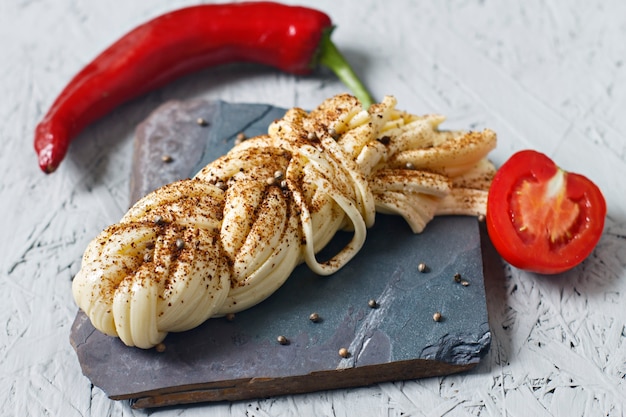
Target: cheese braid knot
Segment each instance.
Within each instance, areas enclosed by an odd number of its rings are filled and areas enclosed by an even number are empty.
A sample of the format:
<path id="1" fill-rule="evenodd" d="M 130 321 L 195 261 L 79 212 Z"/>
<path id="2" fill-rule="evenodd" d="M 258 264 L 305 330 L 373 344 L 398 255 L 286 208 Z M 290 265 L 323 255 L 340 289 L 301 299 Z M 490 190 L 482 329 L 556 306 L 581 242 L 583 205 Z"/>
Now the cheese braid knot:
<path id="1" fill-rule="evenodd" d="M 485 157 L 496 145 L 496 134 L 489 130 L 479 132 L 438 130 L 444 118 L 437 115 L 416 116 L 396 109 L 396 100 L 391 96 L 365 110 L 354 96 L 340 95 L 329 99 L 309 113 L 297 108 L 289 109 L 283 118 L 272 123 L 267 134 L 246 140 L 201 170 L 194 178 L 171 183 L 150 193 L 134 204 L 118 223 L 106 228 L 86 248 L 80 270 L 73 280 L 72 290 L 76 301 L 98 331 L 120 338 L 126 345 L 149 349 L 161 342 L 168 333 L 192 329 L 210 318 L 240 311 L 261 302 L 281 286 L 297 265 L 304 262 L 318 275 L 331 275 L 350 261 L 360 250 L 377 212 L 402 215 L 415 233 L 419 233 L 436 214 L 484 215 L 488 188 L 495 169 Z M 352 240 L 330 259 L 320 262 L 316 256 L 339 230 L 352 231 Z"/>

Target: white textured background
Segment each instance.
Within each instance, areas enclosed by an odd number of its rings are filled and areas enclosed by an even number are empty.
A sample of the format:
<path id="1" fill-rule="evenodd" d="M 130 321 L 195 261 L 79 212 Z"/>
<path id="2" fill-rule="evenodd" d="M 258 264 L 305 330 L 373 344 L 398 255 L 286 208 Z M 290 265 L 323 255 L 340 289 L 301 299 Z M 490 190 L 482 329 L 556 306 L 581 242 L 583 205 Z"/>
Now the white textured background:
<path id="1" fill-rule="evenodd" d="M 626 3 L 622 0 L 432 1 L 301 1 L 327 11 L 339 25 L 333 37 L 377 96 L 395 94 L 401 107 L 416 113 L 441 112 L 449 117 L 446 127 L 493 128 L 499 135 L 499 146 L 492 156 L 498 165 L 517 149 L 534 148 L 551 155 L 563 168 L 586 174 L 605 191 L 609 212 L 604 236 L 590 259 L 569 273 L 547 279 L 505 267 L 505 281 L 486 281 L 493 344 L 490 353 L 475 371 L 461 375 L 246 402 L 177 408 L 153 412 L 159 416 L 274 416 L 342 416 L 365 415 L 404 416 L 528 416 L 621 416 L 626 412 L 626 186 Z M 0 408 L 2 416 L 72 416 L 144 415 L 150 412 L 131 410 L 125 402 L 112 402 L 83 376 L 67 337 L 76 311 L 69 287 L 86 243 L 105 226 L 118 220 L 127 207 L 133 127 L 160 103 L 169 98 L 203 97 L 311 108 L 330 95 L 344 91 L 342 85 L 326 72 L 301 79 L 250 65 L 203 71 L 126 105 L 83 133 L 56 174 L 46 176 L 39 171 L 32 145 L 32 129 L 70 77 L 109 44 L 136 25 L 167 10 L 196 2 L 185 0 L 154 0 L 150 1 L 2 0 L 0 4 L 0 327 Z"/>

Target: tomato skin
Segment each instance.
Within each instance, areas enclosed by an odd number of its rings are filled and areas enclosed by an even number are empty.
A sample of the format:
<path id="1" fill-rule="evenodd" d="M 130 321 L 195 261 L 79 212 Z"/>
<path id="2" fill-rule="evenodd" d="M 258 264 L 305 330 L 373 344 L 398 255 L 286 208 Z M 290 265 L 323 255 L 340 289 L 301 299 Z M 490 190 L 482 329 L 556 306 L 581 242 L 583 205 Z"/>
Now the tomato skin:
<path id="1" fill-rule="evenodd" d="M 494 176 L 488 196 L 486 222 L 488 234 L 495 248 L 505 261 L 518 268 L 543 274 L 556 274 L 571 269 L 589 256 L 597 244 L 603 232 L 606 213 L 606 202 L 599 188 L 587 178 L 581 175 L 562 171 L 548 156 L 532 150 L 524 150 L 515 154 L 501 166 Z M 561 193 L 554 197 L 545 191 L 555 189 Z M 556 242 L 543 234 L 561 236 Z M 567 227 L 563 233 L 559 228 L 564 222 Z M 559 184 L 551 189 L 548 184 Z M 519 204 L 518 200 L 523 200 L 524 204 Z M 563 179 L 561 183 L 554 178 Z"/>

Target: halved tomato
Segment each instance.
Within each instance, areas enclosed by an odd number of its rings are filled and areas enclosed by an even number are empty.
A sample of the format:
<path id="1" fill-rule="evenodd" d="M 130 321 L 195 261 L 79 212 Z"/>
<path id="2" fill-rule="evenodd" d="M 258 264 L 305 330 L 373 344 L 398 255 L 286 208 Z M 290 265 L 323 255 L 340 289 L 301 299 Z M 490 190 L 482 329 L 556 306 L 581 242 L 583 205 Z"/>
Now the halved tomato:
<path id="1" fill-rule="evenodd" d="M 603 232 L 606 210 L 605 199 L 597 186 L 587 178 L 581 175 L 567 172 L 558 167 L 549 157 L 536 151 L 526 150 L 515 154 L 501 166 L 495 175 L 489 191 L 486 220 L 489 236 L 494 246 L 503 259 L 518 268 L 545 274 L 556 274 L 572 268 L 588 257 L 597 244 Z"/>

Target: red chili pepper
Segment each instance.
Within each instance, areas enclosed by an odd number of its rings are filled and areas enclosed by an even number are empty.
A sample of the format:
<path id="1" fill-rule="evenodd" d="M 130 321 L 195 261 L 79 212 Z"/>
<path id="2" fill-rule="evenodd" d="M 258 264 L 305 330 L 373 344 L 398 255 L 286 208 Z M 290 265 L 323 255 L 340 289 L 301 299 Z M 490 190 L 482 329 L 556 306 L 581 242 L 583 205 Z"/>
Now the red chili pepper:
<path id="1" fill-rule="evenodd" d="M 268 65 L 296 75 L 308 74 L 319 64 L 328 66 L 347 84 L 367 108 L 373 101 L 348 64 L 329 39 L 333 28 L 331 20 L 325 13 L 309 8 L 289 6 L 271 2 L 252 2 L 246 3 L 203 5 L 188 7 L 162 15 L 137 27 L 105 50 L 75 76 L 63 90 L 36 128 L 34 144 L 40 167 L 46 173 L 54 172 L 64 157 L 70 143 L 87 125 L 100 118 L 124 102 L 164 85 L 181 76 L 206 67 L 233 62 L 253 62 Z"/>

